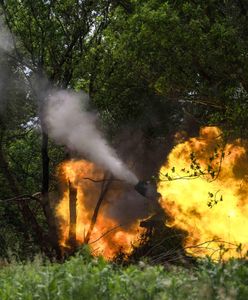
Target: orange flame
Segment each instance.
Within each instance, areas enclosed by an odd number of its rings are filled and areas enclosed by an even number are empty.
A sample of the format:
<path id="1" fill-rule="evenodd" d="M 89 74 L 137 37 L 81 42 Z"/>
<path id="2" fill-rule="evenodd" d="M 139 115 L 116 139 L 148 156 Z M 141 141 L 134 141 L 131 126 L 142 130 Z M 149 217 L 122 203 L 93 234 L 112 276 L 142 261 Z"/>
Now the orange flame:
<path id="1" fill-rule="evenodd" d="M 160 181 L 158 184 L 158 191 L 161 195 L 160 204 L 173 218 L 168 222 L 168 226 L 175 226 L 187 231 L 188 236 L 185 242 L 186 251 L 199 256 L 209 255 L 214 259 L 227 259 L 231 257 L 242 257 L 246 255 L 248 247 L 248 161 L 245 147 L 238 139 L 232 144 L 224 144 L 221 131 L 215 127 L 206 127 L 202 129 L 198 138 L 191 138 L 187 141 L 179 144 L 173 149 L 169 155 L 166 164 L 160 169 Z"/>
<path id="2" fill-rule="evenodd" d="M 83 244 L 89 230 L 95 208 L 100 195 L 104 176 L 104 172 L 92 163 L 84 160 L 72 160 L 62 163 L 59 167 L 59 175 L 62 186 L 62 197 L 57 207 L 56 211 L 60 226 L 60 245 L 64 248 L 70 248 L 69 234 L 70 228 L 70 207 L 69 203 L 70 199 L 70 185 L 76 192 L 76 211 L 75 238 L 78 245 Z M 112 258 L 121 251 L 126 254 L 130 252 L 132 248 L 132 244 L 137 240 L 141 232 L 138 219 L 134 225 L 122 226 L 124 224 L 118 224 L 116 220 L 111 219 L 106 212 L 110 204 L 108 200 L 116 198 L 122 193 L 122 188 L 119 183 L 114 182 L 104 198 L 97 217 L 96 223 L 90 236 L 88 243 L 92 249 L 92 253 L 98 255 L 102 255 L 106 258 Z"/>

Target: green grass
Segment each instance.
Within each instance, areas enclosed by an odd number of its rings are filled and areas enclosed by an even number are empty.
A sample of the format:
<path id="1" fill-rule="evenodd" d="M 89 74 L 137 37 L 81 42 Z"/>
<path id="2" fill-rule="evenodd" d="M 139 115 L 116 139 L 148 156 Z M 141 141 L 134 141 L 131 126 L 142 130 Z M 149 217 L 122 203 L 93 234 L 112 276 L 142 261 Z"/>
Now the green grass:
<path id="1" fill-rule="evenodd" d="M 127 267 L 123 267 L 106 262 L 101 258 L 91 258 L 87 251 L 74 257 L 62 264 L 43 263 L 38 259 L 32 262 L 23 264 L 13 262 L 0 268 L 0 300 L 37 299 L 63 299 L 67 300 L 72 299 L 102 299 L 156 299 L 160 300 L 165 299 L 234 299 L 239 299 L 244 300 L 248 299 L 248 263 L 244 261 L 232 260 L 225 264 L 216 264 L 207 259 L 200 262 L 198 267 L 193 269 L 187 269 L 180 267 L 174 267 L 152 266 L 142 262 L 137 265 L 131 265 Z"/>

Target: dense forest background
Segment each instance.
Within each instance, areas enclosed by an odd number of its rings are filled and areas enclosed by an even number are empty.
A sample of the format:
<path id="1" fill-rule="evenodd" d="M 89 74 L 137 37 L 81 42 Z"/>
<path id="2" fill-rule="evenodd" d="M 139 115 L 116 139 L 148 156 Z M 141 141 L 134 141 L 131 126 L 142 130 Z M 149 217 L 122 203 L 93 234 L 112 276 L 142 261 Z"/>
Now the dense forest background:
<path id="1" fill-rule="evenodd" d="M 0 256 L 5 257 L 12 250 L 22 258 L 31 257 L 40 250 L 51 257 L 59 253 L 56 227 L 50 197 L 57 187 L 56 166 L 71 155 L 68 149 L 57 145 L 49 138 L 44 121 L 44 110 L 47 99 L 47 90 L 57 88 L 69 89 L 86 92 L 89 96 L 91 109 L 99 114 L 99 126 L 124 161 L 135 161 L 135 173 L 142 179 L 147 179 L 156 174 L 163 160 L 173 146 L 173 137 L 176 132 L 183 131 L 189 136 L 196 134 L 202 125 L 218 125 L 224 132 L 226 139 L 247 138 L 248 104 L 248 4 L 241 0 L 204 1 L 114 0 L 95 1 L 89 0 L 64 0 L 60 1 L 30 0 L 0 0 L 0 200 Z"/>

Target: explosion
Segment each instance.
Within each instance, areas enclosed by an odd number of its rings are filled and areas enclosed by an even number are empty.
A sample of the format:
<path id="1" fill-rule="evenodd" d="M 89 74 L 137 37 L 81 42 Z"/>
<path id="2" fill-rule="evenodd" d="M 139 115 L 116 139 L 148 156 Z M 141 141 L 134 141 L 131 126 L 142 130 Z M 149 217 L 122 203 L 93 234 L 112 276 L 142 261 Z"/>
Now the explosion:
<path id="1" fill-rule="evenodd" d="M 78 245 L 85 243 L 90 245 L 93 254 L 98 255 L 102 255 L 108 259 L 112 258 L 120 252 L 127 254 L 131 252 L 133 243 L 137 241 L 142 231 L 139 227 L 139 221 L 131 222 L 124 224 L 120 224 L 116 218 L 111 217 L 110 211 L 113 206 L 116 199 L 121 198 L 125 191 L 120 181 L 115 181 L 110 177 L 106 177 L 100 168 L 96 167 L 94 163 L 83 160 L 70 160 L 61 164 L 58 171 L 61 184 L 62 196 L 57 207 L 56 211 L 60 229 L 60 245 L 65 251 Z"/>
<path id="2" fill-rule="evenodd" d="M 248 234 L 246 229 L 248 225 L 248 162 L 245 144 L 238 140 L 232 143 L 225 143 L 221 131 L 215 127 L 206 127 L 201 129 L 199 136 L 180 143 L 172 150 L 160 171 L 157 189 L 160 195 L 159 202 L 167 217 L 164 225 L 181 230 L 188 233 L 184 243 L 184 249 L 190 254 L 196 256 L 209 256 L 215 259 L 227 259 L 231 257 L 244 257 L 248 249 Z M 62 196 L 57 208 L 57 213 L 60 229 L 60 245 L 66 251 L 84 243 L 89 244 L 94 255 L 102 255 L 106 258 L 111 259 L 119 253 L 131 254 L 134 244 L 138 245 L 141 235 L 146 229 L 140 227 L 140 221 L 146 219 L 157 213 L 146 208 L 142 211 L 141 206 L 151 206 L 151 202 L 134 191 L 134 186 L 109 176 L 93 163 L 85 160 L 70 160 L 61 164 L 59 168 Z M 144 187 L 141 181 L 136 187 Z M 162 222 L 159 226 L 163 226 Z"/>
<path id="3" fill-rule="evenodd" d="M 231 257 L 242 257 L 246 255 L 248 248 L 248 199 L 248 161 L 245 147 L 240 140 L 236 140 L 232 144 L 224 143 L 221 131 L 215 127 L 206 127 L 201 129 L 199 138 L 190 138 L 189 140 L 179 144 L 172 150 L 168 157 L 167 161 L 160 171 L 160 181 L 158 185 L 158 191 L 161 195 L 160 203 L 163 208 L 172 217 L 168 222 L 168 226 L 175 226 L 188 232 L 188 236 L 185 242 L 185 249 L 190 253 L 194 255 L 201 256 L 209 255 L 214 259 L 227 259 Z"/>

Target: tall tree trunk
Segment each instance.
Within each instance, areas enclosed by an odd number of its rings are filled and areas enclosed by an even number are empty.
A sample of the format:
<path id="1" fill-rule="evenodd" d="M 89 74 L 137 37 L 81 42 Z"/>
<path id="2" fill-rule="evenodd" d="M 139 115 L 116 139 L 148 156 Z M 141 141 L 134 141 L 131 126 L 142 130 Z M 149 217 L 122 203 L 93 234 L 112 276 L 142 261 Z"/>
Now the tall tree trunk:
<path id="1" fill-rule="evenodd" d="M 42 171 L 42 187 L 41 185 L 42 203 L 43 211 L 45 216 L 48 227 L 48 238 L 51 248 L 55 251 L 57 259 L 61 259 L 61 250 L 59 244 L 59 237 L 57 225 L 54 210 L 51 203 L 51 199 L 49 199 L 50 170 L 49 147 L 49 139 L 46 126 L 45 119 L 45 113 L 46 105 L 48 100 L 48 96 L 47 92 L 50 88 L 50 84 L 45 75 L 41 64 L 37 72 L 37 79 L 31 87 L 35 97 L 38 101 L 38 107 L 41 126 L 41 149 Z"/>
<path id="2" fill-rule="evenodd" d="M 42 131 L 42 143 L 41 147 L 42 165 L 42 195 L 44 196 L 48 194 L 49 188 L 49 165 L 48 146 L 48 136 L 46 132 Z"/>
<path id="3" fill-rule="evenodd" d="M 48 226 L 49 231 L 48 236 L 49 242 L 51 246 L 54 250 L 58 259 L 61 259 L 61 250 L 59 244 L 58 228 L 57 227 L 56 220 L 49 196 L 49 166 L 48 143 L 48 136 L 45 130 L 45 126 L 42 121 L 43 118 L 41 116 L 42 138 L 41 152 L 42 164 L 42 190 L 41 188 L 42 196 L 42 203 L 44 215 L 45 215 Z"/>

